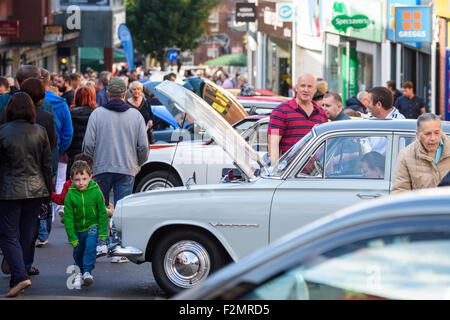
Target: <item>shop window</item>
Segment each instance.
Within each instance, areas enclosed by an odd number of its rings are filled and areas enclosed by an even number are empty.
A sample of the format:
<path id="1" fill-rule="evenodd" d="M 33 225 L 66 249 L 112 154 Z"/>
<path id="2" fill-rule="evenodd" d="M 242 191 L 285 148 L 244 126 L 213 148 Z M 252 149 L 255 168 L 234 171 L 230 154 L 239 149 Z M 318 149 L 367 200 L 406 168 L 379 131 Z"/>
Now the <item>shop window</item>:
<path id="1" fill-rule="evenodd" d="M 372 81 L 373 75 L 373 56 L 359 52 L 357 53 L 358 69 L 358 91 L 366 91 L 374 86 Z"/>

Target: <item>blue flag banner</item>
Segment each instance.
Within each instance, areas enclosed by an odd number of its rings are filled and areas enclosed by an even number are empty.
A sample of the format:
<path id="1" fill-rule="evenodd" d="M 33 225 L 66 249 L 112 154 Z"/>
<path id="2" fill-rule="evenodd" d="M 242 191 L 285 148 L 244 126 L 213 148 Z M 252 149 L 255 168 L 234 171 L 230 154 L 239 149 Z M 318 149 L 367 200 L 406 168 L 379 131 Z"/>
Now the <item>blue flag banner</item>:
<path id="1" fill-rule="evenodd" d="M 134 68 L 134 50 L 132 38 L 131 34 L 128 28 L 125 24 L 121 24 L 119 27 L 118 32 L 118 36 L 121 41 L 122 46 L 124 50 L 126 59 L 128 64 L 128 71 L 131 72 Z"/>

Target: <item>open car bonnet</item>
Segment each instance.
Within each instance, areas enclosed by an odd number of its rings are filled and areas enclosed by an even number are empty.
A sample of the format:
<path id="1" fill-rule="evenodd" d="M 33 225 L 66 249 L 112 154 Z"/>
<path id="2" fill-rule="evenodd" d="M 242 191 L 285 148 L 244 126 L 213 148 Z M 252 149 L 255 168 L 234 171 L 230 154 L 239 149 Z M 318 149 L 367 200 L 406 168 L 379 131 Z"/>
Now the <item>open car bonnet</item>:
<path id="1" fill-rule="evenodd" d="M 187 88 L 195 93 L 203 99 L 227 121 L 231 125 L 244 118 L 249 116 L 242 105 L 238 102 L 236 98 L 226 90 L 218 86 L 212 82 L 210 80 L 198 77 L 186 78 L 183 87 Z M 155 90 L 156 86 L 160 84 L 160 81 L 146 81 L 143 85 L 153 93 L 156 97 L 168 110 L 174 117 L 179 111 L 175 109 L 168 103 L 168 98 L 161 94 Z"/>
<path id="2" fill-rule="evenodd" d="M 214 111 L 208 103 L 193 92 L 175 83 L 169 81 L 165 81 L 155 87 L 155 91 L 165 96 L 166 102 L 170 104 L 170 108 L 177 108 L 182 112 L 186 112 L 189 116 L 213 138 L 215 142 L 223 148 L 234 161 L 234 163 L 249 179 L 253 179 L 260 175 L 267 173 L 267 167 L 264 161 L 254 149 L 250 147 L 247 143 L 218 112 Z"/>

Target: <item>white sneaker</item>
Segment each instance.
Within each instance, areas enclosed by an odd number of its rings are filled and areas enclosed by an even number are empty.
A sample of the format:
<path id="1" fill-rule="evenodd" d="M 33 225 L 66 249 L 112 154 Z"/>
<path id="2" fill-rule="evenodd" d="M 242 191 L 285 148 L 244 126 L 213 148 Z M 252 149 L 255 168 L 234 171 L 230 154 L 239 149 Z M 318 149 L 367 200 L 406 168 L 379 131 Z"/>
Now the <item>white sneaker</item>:
<path id="1" fill-rule="evenodd" d="M 48 244 L 48 239 L 43 241 L 40 241 L 39 238 L 36 242 L 35 246 L 41 248 Z"/>
<path id="2" fill-rule="evenodd" d="M 108 248 L 106 244 L 101 244 L 103 245 L 98 245 L 97 248 L 97 254 L 96 256 L 97 258 L 100 257 L 107 255 L 108 251 Z"/>
<path id="3" fill-rule="evenodd" d="M 114 263 L 124 263 L 129 262 L 129 259 L 123 256 L 114 256 L 113 258 L 112 256 L 111 262 Z"/>
<path id="4" fill-rule="evenodd" d="M 88 272 L 85 272 L 83 275 L 83 286 L 88 286 L 92 284 L 94 280 L 93 276 Z"/>
<path id="5" fill-rule="evenodd" d="M 81 289 L 82 281 L 82 276 L 79 272 L 75 277 L 74 281 L 73 282 L 73 287 L 76 289 Z"/>

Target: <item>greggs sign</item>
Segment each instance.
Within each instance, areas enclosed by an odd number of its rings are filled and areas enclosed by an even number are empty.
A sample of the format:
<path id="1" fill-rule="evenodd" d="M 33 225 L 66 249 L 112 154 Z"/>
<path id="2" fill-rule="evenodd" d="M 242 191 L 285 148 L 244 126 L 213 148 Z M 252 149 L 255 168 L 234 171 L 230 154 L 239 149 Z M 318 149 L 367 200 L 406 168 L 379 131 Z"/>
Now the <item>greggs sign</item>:
<path id="1" fill-rule="evenodd" d="M 427 6 L 399 6 L 395 8 L 395 42 L 431 42 L 432 38 L 431 11 L 431 7 Z"/>

